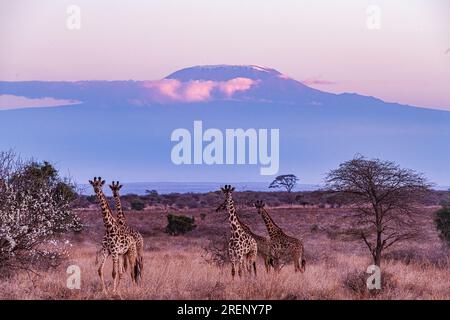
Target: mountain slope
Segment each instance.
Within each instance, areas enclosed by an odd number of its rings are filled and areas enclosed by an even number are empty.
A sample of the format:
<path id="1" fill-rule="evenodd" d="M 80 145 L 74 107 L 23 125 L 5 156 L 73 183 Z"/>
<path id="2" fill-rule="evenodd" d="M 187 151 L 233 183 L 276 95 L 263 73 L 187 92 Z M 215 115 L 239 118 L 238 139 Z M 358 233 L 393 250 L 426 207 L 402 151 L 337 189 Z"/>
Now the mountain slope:
<path id="1" fill-rule="evenodd" d="M 83 101 L 78 105 L 59 107 L 0 111 L 0 150 L 12 148 L 26 156 L 50 160 L 82 182 L 94 175 L 130 181 L 269 181 L 270 177 L 259 175 L 259 165 L 174 165 L 170 159 L 171 150 L 175 143 L 170 141 L 171 132 L 178 128 L 188 128 L 192 133 L 194 120 L 202 120 L 204 129 L 213 128 L 224 130 L 230 128 L 263 128 L 280 130 L 280 173 L 296 173 L 304 183 L 320 183 L 325 172 L 358 153 L 395 161 L 423 172 L 438 184 L 449 185 L 450 141 L 450 112 L 424 109 L 383 102 L 379 99 L 352 94 L 332 94 L 313 89 L 274 70 L 255 66 L 207 66 L 187 68 L 173 73 L 164 79 L 153 81 L 111 81 L 53 82 L 0 82 L 0 94 L 11 94 L 29 97 L 50 97 Z"/>

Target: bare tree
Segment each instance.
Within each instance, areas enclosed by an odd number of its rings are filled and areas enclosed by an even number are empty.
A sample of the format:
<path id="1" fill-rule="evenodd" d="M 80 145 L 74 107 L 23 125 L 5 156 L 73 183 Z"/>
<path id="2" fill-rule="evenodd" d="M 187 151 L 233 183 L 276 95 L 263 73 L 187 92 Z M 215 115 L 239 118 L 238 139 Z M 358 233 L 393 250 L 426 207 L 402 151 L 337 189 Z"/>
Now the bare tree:
<path id="1" fill-rule="evenodd" d="M 424 176 L 412 170 L 401 168 L 393 162 L 376 159 L 369 160 L 360 155 L 351 160 L 343 163 L 336 169 L 329 172 L 326 178 L 327 185 L 331 189 L 342 194 L 355 208 L 356 227 L 353 231 L 359 234 L 370 251 L 375 265 L 380 266 L 383 251 L 400 241 L 412 238 L 417 235 L 418 229 L 415 217 L 420 211 L 420 201 L 427 193 L 431 186 Z"/>
<path id="2" fill-rule="evenodd" d="M 287 192 L 290 193 L 297 183 L 299 179 L 294 175 L 292 174 L 288 174 L 286 175 L 281 175 L 276 177 L 269 186 L 269 188 L 282 188 L 286 189 Z"/>

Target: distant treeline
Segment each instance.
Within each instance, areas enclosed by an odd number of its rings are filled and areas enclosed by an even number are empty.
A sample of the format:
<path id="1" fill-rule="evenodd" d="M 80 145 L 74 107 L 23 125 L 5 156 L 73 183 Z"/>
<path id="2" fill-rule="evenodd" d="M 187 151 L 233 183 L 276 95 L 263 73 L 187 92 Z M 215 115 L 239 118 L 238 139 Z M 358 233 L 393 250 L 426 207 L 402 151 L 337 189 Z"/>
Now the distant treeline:
<path id="1" fill-rule="evenodd" d="M 263 200 L 269 207 L 276 207 L 288 205 L 298 205 L 306 207 L 335 208 L 345 207 L 350 205 L 342 195 L 331 191 L 320 191 L 284 192 L 264 192 L 250 191 L 236 192 L 233 194 L 235 202 L 238 206 L 252 206 L 256 200 Z M 121 197 L 123 206 L 127 210 L 142 210 L 145 208 L 177 209 L 216 208 L 223 202 L 223 196 L 220 191 L 204 193 L 182 193 L 160 194 L 157 191 L 153 190 L 146 195 L 125 194 Z M 450 191 L 442 191 L 432 190 L 423 205 L 427 206 L 440 205 L 446 201 L 450 195 Z M 87 208 L 98 202 L 95 196 L 80 195 L 72 205 L 77 208 Z M 112 207 L 114 202 L 110 197 Z"/>

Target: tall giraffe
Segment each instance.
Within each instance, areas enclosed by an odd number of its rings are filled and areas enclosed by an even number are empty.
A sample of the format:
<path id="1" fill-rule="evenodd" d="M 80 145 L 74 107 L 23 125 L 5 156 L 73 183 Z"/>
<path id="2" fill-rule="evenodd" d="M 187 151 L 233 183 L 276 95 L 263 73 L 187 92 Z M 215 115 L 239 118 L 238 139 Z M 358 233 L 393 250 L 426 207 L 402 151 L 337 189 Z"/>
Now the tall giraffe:
<path id="1" fill-rule="evenodd" d="M 286 235 L 280 227 L 275 223 L 267 212 L 264 207 L 266 205 L 261 201 L 256 201 L 255 206 L 258 212 L 262 217 L 268 231 L 271 242 L 271 251 L 273 259 L 273 265 L 276 270 L 281 270 L 281 260 L 288 258 L 293 260 L 295 269 L 295 272 L 299 271 L 304 273 L 305 269 L 306 261 L 304 258 L 304 250 L 302 242 L 299 239 Z"/>
<path id="2" fill-rule="evenodd" d="M 242 226 L 236 214 L 232 193 L 235 190 L 230 185 L 226 185 L 221 189 L 226 198 L 226 207 L 228 211 L 231 232 L 228 249 L 232 267 L 231 272 L 233 279 L 235 275 L 236 265 L 238 268 L 238 274 L 241 278 L 243 266 L 253 266 L 254 273 L 256 277 L 256 259 L 258 250 L 256 241 Z"/>
<path id="3" fill-rule="evenodd" d="M 117 211 L 117 220 L 118 224 L 124 228 L 134 239 L 136 243 L 137 257 L 137 261 L 136 268 L 138 268 L 134 273 L 138 275 L 136 279 L 138 283 L 142 280 L 143 264 L 144 245 L 144 241 L 142 235 L 136 230 L 132 228 L 127 225 L 125 217 L 121 203 L 119 192 L 122 186 L 118 181 L 112 181 L 112 184 L 109 186 L 112 191 L 115 202 L 115 206 Z M 127 262 L 128 261 L 124 260 L 124 264 L 125 270 L 127 267 Z"/>
<path id="4" fill-rule="evenodd" d="M 102 242 L 101 256 L 99 262 L 99 266 L 98 273 L 101 280 L 102 288 L 104 293 L 107 293 L 104 281 L 103 271 L 106 260 L 109 255 L 112 255 L 113 265 L 113 269 L 112 273 L 113 281 L 113 293 L 116 293 L 123 272 L 120 259 L 127 259 L 131 267 L 131 275 L 134 282 L 137 275 L 135 274 L 136 270 L 135 266 L 137 262 L 136 242 L 132 236 L 122 227 L 121 227 L 113 216 L 110 208 L 102 189 L 102 188 L 105 183 L 106 182 L 99 177 L 88 181 L 93 187 L 101 206 L 104 224 L 106 230 Z"/>
<path id="5" fill-rule="evenodd" d="M 257 244 L 257 254 L 263 259 L 266 272 L 269 272 L 272 265 L 271 248 L 270 239 L 252 232 L 250 228 L 236 215 L 238 221 L 244 230 L 252 236 L 256 240 Z M 226 201 L 220 205 L 216 210 L 216 212 L 222 211 L 226 210 L 226 206 L 227 202 Z"/>

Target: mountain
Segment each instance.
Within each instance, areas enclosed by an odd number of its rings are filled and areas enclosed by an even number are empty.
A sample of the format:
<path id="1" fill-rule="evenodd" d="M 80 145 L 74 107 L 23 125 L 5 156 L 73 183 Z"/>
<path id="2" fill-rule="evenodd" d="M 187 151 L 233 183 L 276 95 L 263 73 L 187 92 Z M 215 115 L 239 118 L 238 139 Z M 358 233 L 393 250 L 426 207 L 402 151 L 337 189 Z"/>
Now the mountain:
<path id="1" fill-rule="evenodd" d="M 332 94 L 311 88 L 273 69 L 257 66 L 236 66 L 220 65 L 191 67 L 174 72 L 163 79 L 152 81 L 0 82 L 0 95 L 10 95 L 38 99 L 46 97 L 81 102 L 77 104 L 56 107 L 28 108 L 0 111 L 0 150 L 13 148 L 24 156 L 54 161 L 60 169 L 82 182 L 95 175 L 128 181 L 268 181 L 273 177 L 260 175 L 260 165 L 175 165 L 171 159 L 171 152 L 176 142 L 171 142 L 171 135 L 177 128 L 185 128 L 193 133 L 194 120 L 202 120 L 204 129 L 215 128 L 225 133 L 227 129 L 279 129 L 280 141 L 280 173 L 296 173 L 303 183 L 321 183 L 325 173 L 356 154 L 396 161 L 403 166 L 424 172 L 432 181 L 442 185 L 450 185 L 450 112 L 426 109 L 386 102 L 376 98 L 352 94 Z"/>

